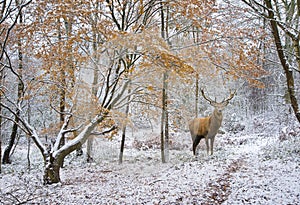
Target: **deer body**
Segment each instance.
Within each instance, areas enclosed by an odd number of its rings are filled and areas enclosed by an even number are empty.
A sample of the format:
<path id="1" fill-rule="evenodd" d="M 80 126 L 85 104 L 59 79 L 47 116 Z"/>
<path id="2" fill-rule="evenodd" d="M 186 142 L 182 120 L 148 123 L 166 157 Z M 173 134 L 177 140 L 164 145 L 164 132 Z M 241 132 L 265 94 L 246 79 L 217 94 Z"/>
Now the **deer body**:
<path id="1" fill-rule="evenodd" d="M 203 118 L 196 118 L 190 121 L 189 124 L 189 128 L 193 143 L 193 154 L 196 155 L 196 149 L 201 139 L 205 139 L 206 146 L 207 150 L 207 154 L 209 154 L 209 149 L 211 156 L 213 153 L 213 146 L 215 137 L 218 131 L 221 126 L 223 118 L 222 110 L 226 107 L 229 102 L 233 97 L 235 93 L 231 93 L 230 97 L 226 100 L 224 100 L 220 103 L 216 103 L 218 102 L 212 100 L 208 97 L 206 97 L 203 90 L 201 90 L 203 97 L 214 107 L 214 111 L 213 112 L 210 116 Z"/>

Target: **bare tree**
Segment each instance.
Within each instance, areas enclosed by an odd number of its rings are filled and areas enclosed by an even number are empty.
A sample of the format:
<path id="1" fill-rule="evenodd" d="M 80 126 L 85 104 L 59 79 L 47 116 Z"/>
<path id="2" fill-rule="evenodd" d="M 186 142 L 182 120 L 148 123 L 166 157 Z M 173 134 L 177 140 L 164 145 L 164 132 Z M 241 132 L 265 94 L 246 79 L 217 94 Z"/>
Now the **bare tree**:
<path id="1" fill-rule="evenodd" d="M 148 26 L 152 23 L 152 18 L 157 14 L 158 10 L 155 10 L 158 4 L 155 0 L 141 1 L 114 1 L 106 0 L 107 4 L 109 8 L 109 16 L 111 17 L 113 24 L 119 32 L 131 32 L 136 34 L 141 32 Z M 133 69 L 137 61 L 141 58 L 141 54 L 138 52 L 135 53 L 127 54 L 120 60 L 120 65 L 127 67 L 128 70 Z M 119 157 L 119 163 L 122 163 L 125 142 L 126 136 L 126 130 L 127 124 L 123 122 L 122 127 L 122 136 Z M 135 92 L 136 88 L 134 90 L 128 89 L 128 96 L 126 100 L 127 102 L 125 106 L 125 115 L 127 118 L 130 110 L 131 95 Z M 130 84 L 130 78 L 129 81 Z"/>
<path id="2" fill-rule="evenodd" d="M 300 37 L 299 27 L 300 13 L 300 1 L 296 0 L 286 1 L 275 1 L 265 0 L 261 1 L 255 0 L 243 0 L 244 3 L 250 8 L 258 15 L 268 21 L 272 34 L 276 48 L 277 53 L 286 78 L 286 82 L 287 90 L 289 94 L 290 102 L 294 112 L 296 118 L 300 123 L 300 113 L 298 101 L 297 96 L 298 96 L 295 81 L 295 74 L 300 73 L 300 43 L 299 45 Z"/>
<path id="3" fill-rule="evenodd" d="M 33 0 L 23 1 L 21 2 L 17 1 L 13 2 L 12 0 L 8 1 L 4 0 L 0 2 L 1 9 L 0 7 L 0 23 L 1 27 L 0 32 L 0 67 L 0 74 L 1 92 L 3 92 L 2 87 L 2 85 L 4 77 L 4 69 L 10 67 L 10 65 L 6 63 L 9 57 L 6 51 L 6 47 L 11 33 L 17 23 L 19 19 L 22 15 L 22 10 L 29 5 L 32 1 Z M 2 152 L 1 148 L 2 140 L 2 135 L 1 131 L 2 129 L 1 125 L 2 123 L 2 119 L 0 115 L 0 159 L 2 159 Z M 5 162 L 9 162 L 9 157 L 5 157 L 6 158 Z M 1 172 L 1 161 L 0 163 L 0 174 Z M 0 110 L 0 114 L 2 110 L 2 108 L 1 107 Z M 0 101 L 3 100 L 1 96 Z M 5 155 L 9 156 L 9 154 Z M 9 153 L 8 150 L 7 153 Z"/>
<path id="4" fill-rule="evenodd" d="M 21 102 L 20 101 L 24 94 L 23 72 L 23 66 L 22 39 L 19 35 L 18 37 L 17 44 L 18 55 L 17 60 L 18 58 L 18 62 L 17 69 L 14 69 L 12 64 L 10 63 L 10 68 L 17 76 L 18 81 L 17 88 L 17 104 Z M 12 129 L 8 145 L 5 149 L 3 156 L 2 163 L 5 164 L 11 163 L 10 156 L 11 152 L 17 136 L 18 134 L 18 127 L 20 111 L 17 111 L 16 114 L 12 128 Z M 20 10 L 17 24 L 21 25 L 23 22 L 23 18 L 22 13 Z M 18 2 L 20 1 L 16 1 L 16 7 L 18 7 L 20 3 Z M 6 57 L 10 61 L 9 56 Z M 18 70 L 16 71 L 13 70 Z"/>
<path id="5" fill-rule="evenodd" d="M 0 104 L 5 111 L 1 116 L 17 124 L 19 128 L 29 136 L 30 136 L 40 151 L 43 157 L 45 165 L 43 179 L 45 184 L 56 183 L 60 181 L 60 169 L 66 156 L 84 144 L 88 138 L 92 133 L 96 126 L 102 123 L 107 126 L 111 125 L 105 121 L 111 121 L 111 111 L 117 103 L 123 100 L 123 96 L 128 87 L 129 82 L 125 75 L 128 73 L 128 66 L 123 66 L 122 59 L 122 54 L 107 45 L 107 49 L 102 52 L 103 58 L 107 59 L 107 63 L 103 64 L 99 73 L 101 77 L 97 93 L 96 100 L 88 100 L 86 108 L 89 108 L 89 113 L 84 113 L 89 116 L 80 119 L 80 123 L 72 126 L 70 122 L 72 117 L 78 117 L 76 111 L 76 93 L 81 92 L 74 89 L 74 97 L 70 96 L 64 108 L 62 124 L 58 125 L 59 130 L 53 143 L 45 144 L 41 133 L 41 129 L 35 127 L 34 121 L 29 122 L 24 108 L 27 98 L 21 98 L 18 102 L 12 99 L 12 97 L 6 93 L 2 95 L 6 101 L 1 101 Z M 36 76 L 32 82 L 24 82 L 24 87 L 25 95 L 30 97 L 36 95 L 33 91 L 37 92 L 48 89 L 47 91 L 49 96 L 57 96 L 57 90 L 49 88 L 46 86 L 49 81 L 57 86 L 62 86 L 53 80 L 51 81 L 40 72 L 35 74 L 40 76 Z M 67 142 L 63 146 L 61 143 L 67 134 L 75 131 L 79 131 L 75 138 Z M 49 63 L 50 68 L 54 70 L 53 65 L 59 65 L 54 57 Z M 59 74 L 59 69 L 55 69 L 51 78 L 53 79 L 58 72 Z M 21 73 L 16 72 L 17 79 L 22 79 Z M 33 98 L 30 102 L 34 104 L 36 99 Z M 64 60 L 60 55 L 58 60 Z M 31 83 L 35 83 L 34 90 Z M 31 95 L 27 94 L 32 89 Z M 36 86 L 41 86 L 39 90 Z M 51 69 L 46 71 L 50 73 Z M 71 53 L 66 56 L 70 57 Z M 71 93 L 70 90 L 65 90 Z M 65 65 L 69 65 L 67 62 Z M 76 83 L 76 89 L 78 88 Z"/>
<path id="6" fill-rule="evenodd" d="M 103 122 L 109 117 L 110 111 L 123 95 L 128 85 L 128 83 L 122 80 L 125 70 L 111 66 L 106 73 L 105 84 L 101 98 L 101 109 L 97 111 L 94 116 L 78 126 L 79 127 L 68 128 L 73 112 L 74 114 L 72 105 L 65 116 L 63 125 L 62 125 L 54 143 L 54 144 L 47 147 L 43 142 L 36 128 L 30 124 L 24 115 L 22 104 L 22 102 L 17 104 L 12 102 L 11 103 L 18 111 L 14 111 L 8 104 L 1 102 L 1 106 L 11 113 L 13 116 L 18 118 L 18 125 L 25 133 L 31 137 L 43 156 L 45 165 L 44 176 L 44 183 L 47 184 L 56 183 L 60 181 L 60 169 L 65 157 L 83 144 L 88 138 L 99 123 Z M 60 146 L 61 139 L 68 133 L 78 130 L 80 127 L 81 130 L 76 137 L 68 142 L 64 145 Z M 14 121 L 14 119 L 7 116 L 3 116 L 12 121 Z M 116 79 L 115 76 L 119 76 Z"/>

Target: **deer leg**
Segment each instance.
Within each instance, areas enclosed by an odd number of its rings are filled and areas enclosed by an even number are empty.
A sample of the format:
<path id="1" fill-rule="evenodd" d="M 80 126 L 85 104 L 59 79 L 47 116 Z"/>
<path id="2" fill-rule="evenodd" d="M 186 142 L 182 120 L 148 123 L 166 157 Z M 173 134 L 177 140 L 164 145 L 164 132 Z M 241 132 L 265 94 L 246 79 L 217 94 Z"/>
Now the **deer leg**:
<path id="1" fill-rule="evenodd" d="M 209 139 L 206 135 L 205 139 L 207 151 L 207 154 L 209 154 Z"/>
<path id="2" fill-rule="evenodd" d="M 196 149 L 201 139 L 205 137 L 197 135 L 194 141 L 193 142 L 193 154 L 196 155 Z"/>
<path id="3" fill-rule="evenodd" d="M 211 150 L 211 155 L 213 155 L 213 152 L 214 140 L 215 137 L 212 137 L 211 140 L 211 148 L 210 146 Z"/>

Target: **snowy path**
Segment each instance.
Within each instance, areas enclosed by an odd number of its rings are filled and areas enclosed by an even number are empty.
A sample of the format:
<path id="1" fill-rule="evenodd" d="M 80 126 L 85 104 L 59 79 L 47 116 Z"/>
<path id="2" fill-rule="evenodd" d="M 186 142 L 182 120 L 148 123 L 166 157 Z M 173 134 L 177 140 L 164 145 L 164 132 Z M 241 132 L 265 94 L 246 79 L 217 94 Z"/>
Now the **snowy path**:
<path id="1" fill-rule="evenodd" d="M 258 136 L 254 138 L 248 138 L 249 142 L 239 148 L 239 152 L 245 163 L 241 170 L 234 174 L 234 179 L 231 184 L 232 193 L 224 204 L 300 204 L 300 185 L 299 181 L 300 167 L 300 156 L 299 139 L 290 139 L 291 141 L 280 142 L 277 138 L 261 138 Z"/>

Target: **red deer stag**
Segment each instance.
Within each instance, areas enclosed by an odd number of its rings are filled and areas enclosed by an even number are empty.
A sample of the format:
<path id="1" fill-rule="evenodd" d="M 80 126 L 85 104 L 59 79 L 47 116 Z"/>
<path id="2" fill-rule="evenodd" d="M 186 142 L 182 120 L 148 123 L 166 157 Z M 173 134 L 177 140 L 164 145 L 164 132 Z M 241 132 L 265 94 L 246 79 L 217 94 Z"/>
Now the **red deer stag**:
<path id="1" fill-rule="evenodd" d="M 212 155 L 213 153 L 213 145 L 215 137 L 221 125 L 223 117 L 222 112 L 223 109 L 227 106 L 229 102 L 234 96 L 236 92 L 235 91 L 230 93 L 230 96 L 226 99 L 219 103 L 206 96 L 202 88 L 201 91 L 203 98 L 209 102 L 214 108 L 213 112 L 210 116 L 202 118 L 196 118 L 190 121 L 189 124 L 189 128 L 191 135 L 193 143 L 193 154 L 196 155 L 196 149 L 201 139 L 204 138 L 205 140 L 207 150 L 207 154 L 209 154 L 209 147 Z M 209 140 L 210 142 L 210 147 L 209 144 Z"/>

